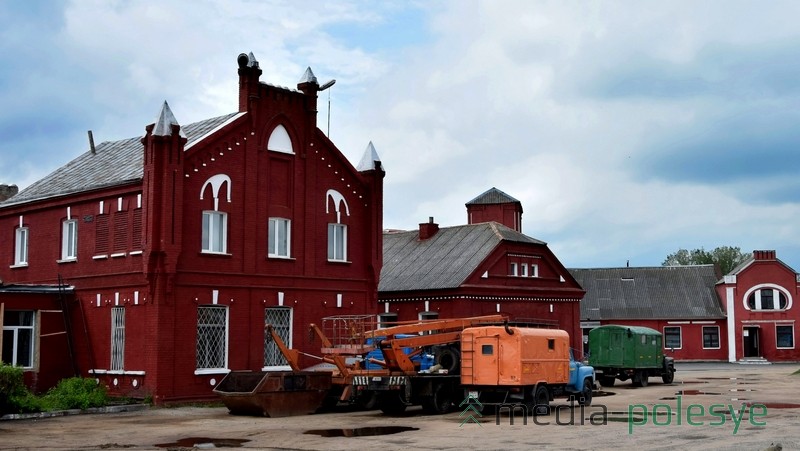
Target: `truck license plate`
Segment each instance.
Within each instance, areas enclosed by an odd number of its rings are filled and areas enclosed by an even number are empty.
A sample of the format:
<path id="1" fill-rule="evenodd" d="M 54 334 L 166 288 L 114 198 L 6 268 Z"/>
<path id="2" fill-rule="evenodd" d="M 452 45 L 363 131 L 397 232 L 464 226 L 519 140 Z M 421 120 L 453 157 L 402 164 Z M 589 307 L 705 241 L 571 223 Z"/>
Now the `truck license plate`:
<path id="1" fill-rule="evenodd" d="M 380 382 L 382 378 L 378 376 L 374 376 L 376 377 L 372 377 L 372 381 L 375 382 Z"/>
<path id="2" fill-rule="evenodd" d="M 477 400 L 479 395 L 478 391 L 469 391 L 468 394 L 468 398 L 472 398 Z"/>

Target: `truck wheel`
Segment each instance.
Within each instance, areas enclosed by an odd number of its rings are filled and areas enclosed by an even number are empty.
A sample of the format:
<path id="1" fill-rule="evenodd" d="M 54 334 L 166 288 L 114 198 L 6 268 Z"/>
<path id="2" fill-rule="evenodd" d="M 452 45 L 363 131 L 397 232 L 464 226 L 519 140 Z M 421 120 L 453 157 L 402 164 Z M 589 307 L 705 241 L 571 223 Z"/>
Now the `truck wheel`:
<path id="1" fill-rule="evenodd" d="M 633 377 L 632 381 L 632 385 L 638 387 L 646 387 L 648 384 L 648 376 L 646 372 L 642 371 L 636 371 Z"/>
<path id="2" fill-rule="evenodd" d="M 433 392 L 431 396 L 424 399 L 422 404 L 424 412 L 432 414 L 443 414 L 448 413 L 451 409 L 453 402 L 452 392 L 446 384 L 442 383 L 436 383 L 433 388 Z"/>
<path id="3" fill-rule="evenodd" d="M 377 401 L 378 395 L 373 391 L 366 391 L 359 395 L 356 402 L 359 407 L 364 410 L 374 410 L 377 406 Z"/>
<path id="4" fill-rule="evenodd" d="M 592 400 L 593 388 L 591 380 L 587 378 L 584 381 L 583 387 L 578 399 L 578 404 L 586 406 L 591 405 Z"/>
<path id="5" fill-rule="evenodd" d="M 377 401 L 378 407 L 384 414 L 391 415 L 401 415 L 406 409 L 406 405 L 398 392 L 388 392 L 386 393 L 381 393 L 378 397 Z"/>
<path id="6" fill-rule="evenodd" d="M 670 369 L 666 372 L 666 373 L 662 374 L 662 380 L 664 384 L 670 384 L 673 382 L 674 378 L 674 370 Z"/>
<path id="7" fill-rule="evenodd" d="M 604 387 L 613 387 L 615 382 L 616 378 L 612 376 L 602 376 L 598 377 L 600 384 Z"/>
<path id="8" fill-rule="evenodd" d="M 534 406 L 533 415 L 544 414 L 546 407 L 546 414 L 549 415 L 549 393 L 546 387 L 542 385 L 536 387 L 534 393 L 533 402 Z"/>

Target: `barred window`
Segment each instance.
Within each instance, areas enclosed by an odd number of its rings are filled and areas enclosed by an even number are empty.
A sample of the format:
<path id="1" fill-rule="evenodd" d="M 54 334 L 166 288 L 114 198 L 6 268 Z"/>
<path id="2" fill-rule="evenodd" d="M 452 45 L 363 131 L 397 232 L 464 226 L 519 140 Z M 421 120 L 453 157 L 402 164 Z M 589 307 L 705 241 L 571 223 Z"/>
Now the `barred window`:
<path id="1" fill-rule="evenodd" d="M 282 307 L 265 308 L 265 324 L 271 325 L 277 334 L 286 345 L 286 346 L 291 347 L 292 326 L 291 321 L 292 308 Z M 264 355 L 264 368 L 285 367 L 288 363 L 282 354 L 270 335 L 265 332 Z"/>
<path id="2" fill-rule="evenodd" d="M 198 306 L 196 362 L 197 369 L 223 369 L 227 367 L 227 307 L 221 306 Z"/>
<path id="3" fill-rule="evenodd" d="M 111 309 L 111 361 L 110 370 L 115 371 L 124 371 L 124 366 L 125 331 L 125 309 L 121 307 L 115 307 Z"/>

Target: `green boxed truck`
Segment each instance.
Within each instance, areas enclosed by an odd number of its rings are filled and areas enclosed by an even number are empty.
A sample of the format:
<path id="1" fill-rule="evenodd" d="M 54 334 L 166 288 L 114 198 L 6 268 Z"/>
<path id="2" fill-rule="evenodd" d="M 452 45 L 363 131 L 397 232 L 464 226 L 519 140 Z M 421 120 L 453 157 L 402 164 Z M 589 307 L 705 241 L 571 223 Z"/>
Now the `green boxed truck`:
<path id="1" fill-rule="evenodd" d="M 654 329 L 645 327 L 621 325 L 604 325 L 589 331 L 589 354 L 588 363 L 595 368 L 597 379 L 603 387 L 612 387 L 616 379 L 623 381 L 631 379 L 633 386 L 647 387 L 649 377 L 661 377 L 664 383 L 671 383 L 674 378 L 674 358 L 663 355 L 662 334 Z"/>

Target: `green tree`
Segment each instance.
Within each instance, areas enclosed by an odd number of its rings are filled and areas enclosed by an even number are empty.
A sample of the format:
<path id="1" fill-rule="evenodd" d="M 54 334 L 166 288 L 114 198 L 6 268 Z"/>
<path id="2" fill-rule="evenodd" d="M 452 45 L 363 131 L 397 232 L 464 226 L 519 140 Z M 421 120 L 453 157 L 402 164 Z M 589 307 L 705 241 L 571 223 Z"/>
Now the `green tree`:
<path id="1" fill-rule="evenodd" d="M 749 257 L 750 254 L 743 253 L 739 247 L 725 246 L 720 246 L 709 252 L 702 248 L 690 250 L 684 249 L 680 249 L 676 252 L 667 256 L 661 266 L 678 266 L 708 264 L 717 264 L 723 274 L 727 274 Z"/>

